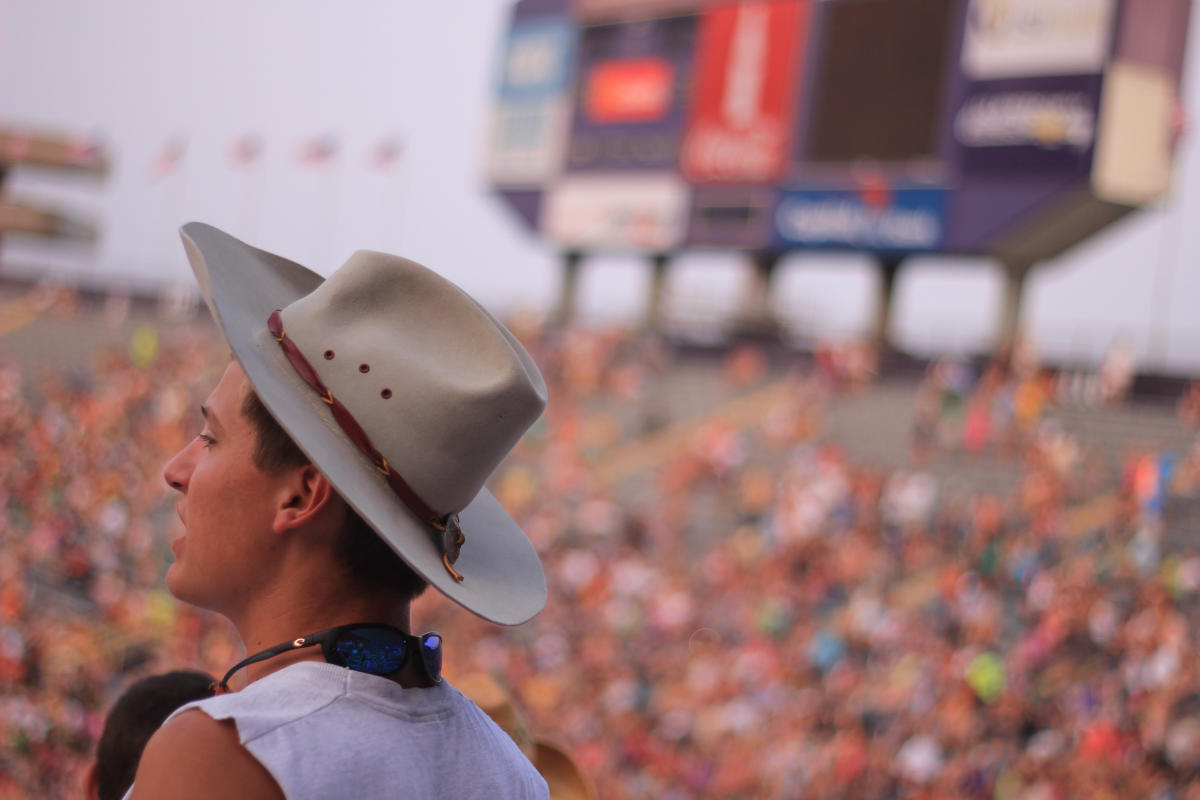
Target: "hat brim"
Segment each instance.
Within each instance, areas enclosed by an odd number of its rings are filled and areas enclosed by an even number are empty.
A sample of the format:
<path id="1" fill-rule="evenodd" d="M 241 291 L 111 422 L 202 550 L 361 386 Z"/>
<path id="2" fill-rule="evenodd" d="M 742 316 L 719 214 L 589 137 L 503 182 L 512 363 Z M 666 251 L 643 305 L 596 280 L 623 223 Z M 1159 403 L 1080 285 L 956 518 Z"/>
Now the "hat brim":
<path id="1" fill-rule="evenodd" d="M 446 570 L 430 529 L 399 500 L 371 463 L 340 429 L 320 397 L 300 378 L 267 328 L 269 314 L 314 291 L 325 279 L 297 263 L 250 246 L 207 224 L 192 222 L 181 227 L 181 238 L 205 301 L 232 352 L 266 408 L 331 483 L 342 498 L 427 582 L 447 597 L 482 618 L 501 625 L 517 625 L 529 620 L 545 606 L 547 591 L 542 566 L 530 540 L 485 487 L 459 514 L 466 541 L 453 567 L 465 578 L 459 583 Z"/>

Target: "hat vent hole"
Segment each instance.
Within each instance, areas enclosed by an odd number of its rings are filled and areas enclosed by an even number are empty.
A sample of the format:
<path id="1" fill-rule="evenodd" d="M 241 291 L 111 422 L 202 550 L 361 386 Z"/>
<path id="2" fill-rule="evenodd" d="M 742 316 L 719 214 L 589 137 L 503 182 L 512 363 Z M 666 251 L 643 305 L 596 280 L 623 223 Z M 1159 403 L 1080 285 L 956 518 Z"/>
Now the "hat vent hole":
<path id="1" fill-rule="evenodd" d="M 369 372 L 370 368 L 368 364 L 364 363 L 359 365 L 359 371 L 364 374 Z"/>
<path id="2" fill-rule="evenodd" d="M 332 360 L 335 356 L 334 350 L 326 350 L 324 353 L 324 358 L 327 360 Z"/>
<path id="3" fill-rule="evenodd" d="M 381 397 L 384 399 L 390 399 L 392 396 L 392 391 L 388 388 L 386 388 L 381 391 Z"/>

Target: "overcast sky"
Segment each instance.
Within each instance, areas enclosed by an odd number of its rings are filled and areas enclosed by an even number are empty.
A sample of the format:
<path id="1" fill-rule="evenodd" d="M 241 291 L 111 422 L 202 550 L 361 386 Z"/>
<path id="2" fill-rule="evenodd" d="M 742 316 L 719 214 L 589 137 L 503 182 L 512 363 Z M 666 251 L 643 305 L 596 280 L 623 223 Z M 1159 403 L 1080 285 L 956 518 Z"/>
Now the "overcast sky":
<path id="1" fill-rule="evenodd" d="M 442 271 L 496 310 L 545 309 L 556 301 L 560 277 L 555 250 L 536 241 L 484 187 L 482 164 L 492 85 L 510 8 L 506 0 L 349 2 L 221 0 L 190 4 L 134 0 L 5 0 L 0 5 L 0 123 L 95 136 L 106 142 L 115 167 L 103 184 L 52 179 L 31 170 L 15 171 L 5 186 L 11 196 L 53 202 L 99 220 L 103 238 L 89 253 L 6 242 L 1 253 L 10 270 L 34 264 L 106 278 L 189 284 L 191 279 L 175 230 L 186 219 L 204 220 L 327 274 L 358 247 L 398 252 Z M 1195 157 L 1200 127 L 1194 120 L 1178 152 L 1176 189 L 1160 206 L 1138 212 L 1036 272 L 1026 289 L 1023 323 L 1043 352 L 1056 358 L 1097 359 L 1117 336 L 1125 336 L 1146 364 L 1200 370 L 1200 224 L 1200 161 Z M 893 332 L 898 342 L 916 349 L 976 347 L 989 339 L 999 314 L 1000 274 L 986 264 L 924 260 L 909 265 L 898 286 Z M 775 297 L 782 316 L 808 333 L 844 337 L 869 328 L 876 280 L 869 260 L 808 255 L 787 261 Z M 683 316 L 722 315 L 736 302 L 744 277 L 741 261 L 721 253 L 682 256 L 667 285 L 673 310 Z M 590 319 L 636 317 L 645 301 L 648 272 L 632 257 L 590 260 L 582 280 L 581 311 Z M 304 141 L 331 136 L 339 149 L 324 168 L 297 163 Z M 1195 79 L 1197 25 L 1192 24 L 1184 103 L 1193 119 L 1200 115 L 1200 87 Z M 264 150 L 248 169 L 230 164 L 231 143 L 246 134 L 259 137 Z M 388 140 L 404 144 L 399 159 L 381 170 L 370 163 L 375 146 Z M 173 140 L 185 145 L 176 167 L 161 176 L 156 166 Z"/>

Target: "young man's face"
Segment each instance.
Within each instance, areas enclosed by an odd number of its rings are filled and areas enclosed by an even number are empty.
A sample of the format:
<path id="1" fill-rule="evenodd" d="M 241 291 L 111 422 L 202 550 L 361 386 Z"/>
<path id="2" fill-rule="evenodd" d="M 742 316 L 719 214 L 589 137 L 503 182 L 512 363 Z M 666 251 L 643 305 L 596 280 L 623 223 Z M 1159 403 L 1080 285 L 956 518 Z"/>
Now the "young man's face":
<path id="1" fill-rule="evenodd" d="M 165 576 L 168 588 L 178 599 L 223 613 L 236 613 L 271 567 L 271 553 L 277 543 L 271 531 L 276 508 L 286 492 L 285 473 L 277 476 L 265 473 L 254 464 L 252 456 L 256 441 L 255 429 L 242 412 L 242 400 L 247 387 L 242 369 L 232 361 L 215 389 L 202 406 L 204 420 L 202 432 L 173 457 L 164 468 L 164 477 L 169 485 L 182 494 L 177 507 L 186 534 L 170 544 L 176 559 Z"/>

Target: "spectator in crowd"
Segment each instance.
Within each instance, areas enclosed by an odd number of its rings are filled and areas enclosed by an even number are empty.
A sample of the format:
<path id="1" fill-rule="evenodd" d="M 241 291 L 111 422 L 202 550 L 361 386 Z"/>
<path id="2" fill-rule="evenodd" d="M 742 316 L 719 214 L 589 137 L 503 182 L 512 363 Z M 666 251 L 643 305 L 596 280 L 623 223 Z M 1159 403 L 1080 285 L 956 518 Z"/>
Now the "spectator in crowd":
<path id="1" fill-rule="evenodd" d="M 487 674 L 473 673 L 455 679 L 456 687 L 489 715 L 514 741 L 547 781 L 551 800 L 596 800 L 595 786 L 573 756 L 563 747 L 550 740 L 535 736 L 530 730 L 523 714 L 509 693 Z"/>
<path id="2" fill-rule="evenodd" d="M 108 714 L 98 743 L 95 762 L 89 767 L 85 781 L 86 794 L 89 800 L 120 800 L 131 786 L 145 744 L 171 713 L 187 703 L 213 696 L 215 679 L 204 673 L 189 671 L 173 671 L 138 679 L 122 694 Z"/>

